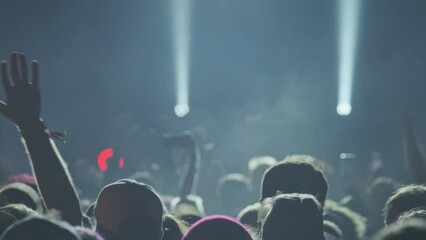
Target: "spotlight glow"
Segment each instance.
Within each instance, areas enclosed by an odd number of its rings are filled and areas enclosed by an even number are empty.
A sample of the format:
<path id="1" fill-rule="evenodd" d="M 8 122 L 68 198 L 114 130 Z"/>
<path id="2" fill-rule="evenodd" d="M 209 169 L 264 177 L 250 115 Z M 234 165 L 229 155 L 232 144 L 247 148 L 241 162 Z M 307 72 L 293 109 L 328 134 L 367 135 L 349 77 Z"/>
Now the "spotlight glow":
<path id="1" fill-rule="evenodd" d="M 342 116 L 346 116 L 350 114 L 352 110 L 352 106 L 348 103 L 339 103 L 336 109 L 338 114 Z"/>
<path id="2" fill-rule="evenodd" d="M 185 116 L 189 113 L 189 109 L 190 110 L 188 105 L 183 104 L 180 104 L 176 105 L 174 109 L 176 116 L 180 117 L 184 117 Z"/>
<path id="3" fill-rule="evenodd" d="M 176 101 L 175 113 L 180 117 L 185 116 L 189 111 L 189 73 L 190 51 L 190 32 L 191 14 L 192 0 L 172 0 L 172 24 L 174 59 L 176 90 Z M 181 116 L 178 115 L 179 112 Z"/>
<path id="4" fill-rule="evenodd" d="M 354 74 L 356 54 L 358 41 L 358 29 L 359 19 L 361 0 L 339 0 L 339 20 L 338 18 L 339 26 L 339 79 L 338 102 L 337 111 L 339 115 L 346 115 L 350 114 L 351 110 L 352 91 Z M 339 108 L 342 113 L 348 113 L 346 114 L 339 114 Z"/>

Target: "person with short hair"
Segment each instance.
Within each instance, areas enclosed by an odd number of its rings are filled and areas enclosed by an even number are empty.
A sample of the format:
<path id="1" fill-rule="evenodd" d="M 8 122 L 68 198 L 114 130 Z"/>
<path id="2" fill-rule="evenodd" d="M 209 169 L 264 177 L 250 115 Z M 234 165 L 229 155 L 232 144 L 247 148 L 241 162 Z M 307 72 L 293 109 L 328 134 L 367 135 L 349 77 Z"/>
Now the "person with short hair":
<path id="1" fill-rule="evenodd" d="M 0 208 L 0 235 L 10 226 L 16 223 L 22 219 L 33 215 L 38 215 L 39 213 L 30 208 L 23 204 L 9 204 Z"/>
<path id="2" fill-rule="evenodd" d="M 401 224 L 392 224 L 386 227 L 379 232 L 373 239 L 376 240 L 422 240 L 426 239 L 426 222 L 422 220 L 418 219 L 412 219 L 412 220 L 405 222 Z"/>
<path id="3" fill-rule="evenodd" d="M 310 194 L 317 198 L 317 199 L 323 206 L 327 195 L 328 185 L 326 179 L 322 171 L 310 163 L 304 161 L 307 155 L 294 155 L 288 157 L 270 168 L 265 173 L 262 182 L 262 186 L 261 199 L 275 196 L 278 192 L 285 193 L 301 193 Z"/>
<path id="4" fill-rule="evenodd" d="M 398 217 L 403 213 L 412 209 L 422 207 L 426 207 L 426 186 L 422 185 L 409 185 L 400 188 L 396 190 L 394 194 L 390 197 L 386 203 L 384 210 L 385 224 L 388 225 L 397 221 Z"/>
<path id="5" fill-rule="evenodd" d="M 274 197 L 265 199 L 262 203 L 259 219 L 261 232 L 261 236 L 262 240 L 280 240 L 284 239 L 293 240 L 325 240 L 324 236 L 322 212 L 322 207 L 318 200 L 313 196 L 309 194 L 301 194 L 294 193 L 290 194 L 280 194 Z"/>
<path id="6" fill-rule="evenodd" d="M 162 228 L 164 208 L 160 197 L 151 186 L 128 179 L 122 179 L 108 185 L 101 190 L 94 207 L 94 213 L 96 220 L 96 230 L 106 239 L 123 239 L 130 240 L 143 238 L 149 240 L 160 240 L 164 234 Z"/>
<path id="7" fill-rule="evenodd" d="M 28 239 L 35 240 L 58 239 L 63 240 L 81 240 L 81 239 L 72 226 L 65 222 L 46 217 L 47 216 L 31 216 L 26 218 L 11 226 L 0 236 L 0 240 L 24 240 Z"/>

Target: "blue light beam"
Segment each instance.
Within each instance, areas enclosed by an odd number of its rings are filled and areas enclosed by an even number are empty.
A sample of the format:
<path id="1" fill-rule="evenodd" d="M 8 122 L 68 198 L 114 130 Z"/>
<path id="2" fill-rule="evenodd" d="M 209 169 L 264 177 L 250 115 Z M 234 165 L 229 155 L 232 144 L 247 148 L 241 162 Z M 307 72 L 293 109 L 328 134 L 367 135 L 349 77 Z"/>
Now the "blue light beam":
<path id="1" fill-rule="evenodd" d="M 358 30 L 361 0 L 339 0 L 339 66 L 339 77 L 338 100 L 338 104 L 336 110 L 339 115 L 346 116 L 350 114 L 352 110 L 352 105 L 351 105 L 355 64 L 358 41 Z"/>
<path id="2" fill-rule="evenodd" d="M 173 40 L 174 62 L 174 70 L 176 86 L 176 99 L 175 114 L 179 117 L 185 117 L 189 112 L 189 83 L 190 75 L 189 77 L 190 63 L 190 39 L 192 0 L 172 0 L 172 28 Z"/>

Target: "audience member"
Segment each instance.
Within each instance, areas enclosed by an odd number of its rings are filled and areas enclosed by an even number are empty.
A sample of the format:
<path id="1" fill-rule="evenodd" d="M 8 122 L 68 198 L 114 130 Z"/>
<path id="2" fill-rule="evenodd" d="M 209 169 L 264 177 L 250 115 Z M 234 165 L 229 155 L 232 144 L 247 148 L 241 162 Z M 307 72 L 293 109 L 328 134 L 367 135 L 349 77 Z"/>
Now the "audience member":
<path id="1" fill-rule="evenodd" d="M 43 204 L 39 194 L 36 190 L 30 186 L 24 183 L 14 182 L 0 188 L 0 207 L 5 206 L 9 204 L 23 204 L 28 207 L 32 209 L 41 213 L 43 212 Z"/>
<path id="2" fill-rule="evenodd" d="M 64 222 L 43 216 L 32 216 L 27 218 L 26 218 L 11 226 L 7 229 L 0 238 L 0 240 L 38 240 L 82 240 L 72 226 Z"/>
<path id="3" fill-rule="evenodd" d="M 426 222 L 421 220 L 411 220 L 401 224 L 392 224 L 385 228 L 374 237 L 375 240 L 422 240 L 426 239 Z"/>
<path id="4" fill-rule="evenodd" d="M 187 224 L 186 222 L 171 214 L 165 214 L 164 220 L 163 223 L 163 230 L 164 234 L 162 240 L 181 240 L 183 236 L 187 229 Z"/>
<path id="5" fill-rule="evenodd" d="M 326 220 L 323 221 L 324 235 L 326 240 L 334 240 L 343 239 L 343 234 L 340 228 L 334 223 L 330 221 Z"/>
<path id="6" fill-rule="evenodd" d="M 327 193 L 328 185 L 322 171 L 316 168 L 311 164 L 304 161 L 306 159 L 306 155 L 294 155 L 288 157 L 270 168 L 265 173 L 262 182 L 262 194 L 261 199 L 275 196 L 278 192 L 285 193 L 303 193 L 310 194 L 316 197 L 319 202 L 324 205 Z"/>
<path id="7" fill-rule="evenodd" d="M 153 188 L 148 185 L 128 179 L 123 179 L 110 184 L 103 188 L 98 197 L 94 208 L 94 212 L 96 220 L 96 229 L 106 240 L 115 239 L 138 239 L 142 236 L 148 240 L 160 240 L 163 235 L 162 225 L 164 208 L 160 197 Z"/>
<path id="8" fill-rule="evenodd" d="M 385 223 L 388 225 L 397 221 L 398 218 L 401 214 L 414 208 L 426 207 L 426 186 L 420 185 L 410 185 L 403 187 L 399 188 L 387 201 L 384 210 Z"/>
<path id="9" fill-rule="evenodd" d="M 254 204 L 248 205 L 248 206 L 241 210 L 237 217 L 238 220 L 242 223 L 248 227 L 252 229 L 256 229 L 258 226 L 258 210 L 259 210 L 261 206 L 260 203 L 256 203 Z"/>
<path id="10" fill-rule="evenodd" d="M 274 197 L 265 199 L 262 202 L 259 218 L 262 240 L 280 240 L 284 239 L 295 240 L 325 240 L 323 226 L 322 209 L 321 205 L 316 198 L 311 195 L 305 194 L 292 194 L 280 194 Z"/>
<path id="11" fill-rule="evenodd" d="M 360 240 L 364 237 L 366 230 L 366 219 L 362 216 L 348 208 L 343 206 L 336 202 L 327 199 L 325 206 L 325 213 L 324 218 L 336 224 L 341 230 L 343 235 L 343 239 L 348 240 Z"/>
<path id="12" fill-rule="evenodd" d="M 10 226 L 17 223 L 20 220 L 26 217 L 34 215 L 38 215 L 39 214 L 35 211 L 22 204 L 10 204 L 0 208 L 0 235 Z"/>
<path id="13" fill-rule="evenodd" d="M 32 174 L 13 175 L 0 190 L 0 240 L 46 240 L 125 240 L 251 240 L 259 238 L 263 240 L 363 240 L 366 236 L 368 222 L 368 236 L 382 227 L 378 220 L 383 206 L 386 227 L 374 238 L 378 240 L 426 239 L 426 185 L 410 185 L 396 189 L 398 185 L 391 179 L 379 178 L 374 181 L 368 194 L 365 188 L 358 188 L 342 200 L 340 204 L 327 198 L 328 184 L 324 174 L 325 163 L 309 155 L 292 155 L 279 162 L 268 156 L 252 158 L 248 164 L 248 177 L 235 173 L 219 177 L 201 176 L 209 179 L 209 186 L 202 196 L 196 195 L 201 161 L 200 151 L 192 134 L 187 132 L 181 136 L 162 136 L 162 140 L 183 151 L 177 151 L 188 157 L 188 162 L 182 161 L 182 181 L 171 182 L 168 187 L 181 185 L 176 194 L 160 195 L 151 185 L 164 186 L 156 181 L 161 171 L 157 168 L 155 177 L 150 176 L 150 169 L 137 169 L 130 179 L 121 179 L 108 184 L 97 194 L 93 189 L 96 184 L 88 179 L 102 179 L 101 173 L 93 166 L 86 170 L 87 162 L 83 160 L 76 164 L 77 185 L 87 184 L 84 193 L 77 191 L 66 162 L 60 154 L 53 139 L 61 139 L 61 134 L 48 129 L 41 117 L 41 95 L 39 85 L 38 63 L 33 61 L 31 78 L 24 54 L 15 52 L 11 55 L 10 70 L 6 61 L 1 64 L 3 86 L 6 92 L 6 103 L 0 101 L 0 112 L 16 125 L 27 153 Z M 220 208 L 204 209 L 204 200 L 215 202 L 215 192 L 224 213 L 233 216 L 238 214 L 238 220 L 224 215 L 215 215 L 204 217 L 209 211 L 218 212 Z M 421 161 L 420 154 L 415 154 L 417 164 Z M 350 181 L 343 181 L 345 186 L 355 185 Z M 417 179 L 422 178 L 421 171 L 416 171 Z M 248 206 L 254 195 L 257 202 Z M 170 203 L 170 212 L 166 208 L 164 202 Z M 83 215 L 82 207 L 88 211 Z M 216 193 L 213 185 L 217 182 Z"/>
<path id="14" fill-rule="evenodd" d="M 249 180 L 244 176 L 240 174 L 234 173 L 232 174 L 228 174 L 219 179 L 217 189 L 217 194 L 222 204 L 224 211 L 229 214 L 236 216 L 241 209 L 248 204 L 249 192 Z"/>

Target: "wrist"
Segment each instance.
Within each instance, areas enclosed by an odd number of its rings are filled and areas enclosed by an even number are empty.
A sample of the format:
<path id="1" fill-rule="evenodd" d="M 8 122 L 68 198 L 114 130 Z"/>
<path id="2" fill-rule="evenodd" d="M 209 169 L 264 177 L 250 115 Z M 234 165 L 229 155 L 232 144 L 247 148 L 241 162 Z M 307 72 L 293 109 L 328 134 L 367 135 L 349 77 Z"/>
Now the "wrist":
<path id="1" fill-rule="evenodd" d="M 38 132 L 43 131 L 44 133 L 47 129 L 47 128 L 42 120 L 36 120 L 38 121 L 34 121 L 24 124 L 20 124 L 16 127 L 18 127 L 18 131 L 23 135 L 25 135 L 34 132 Z"/>
<path id="2" fill-rule="evenodd" d="M 47 128 L 44 122 L 40 118 L 40 120 L 32 122 L 31 124 L 27 124 L 23 126 L 22 125 L 18 125 L 18 130 L 20 133 L 24 138 L 40 134 L 43 134 L 52 139 L 61 141 L 62 143 L 66 143 L 67 132 L 65 131 L 53 131 Z"/>

